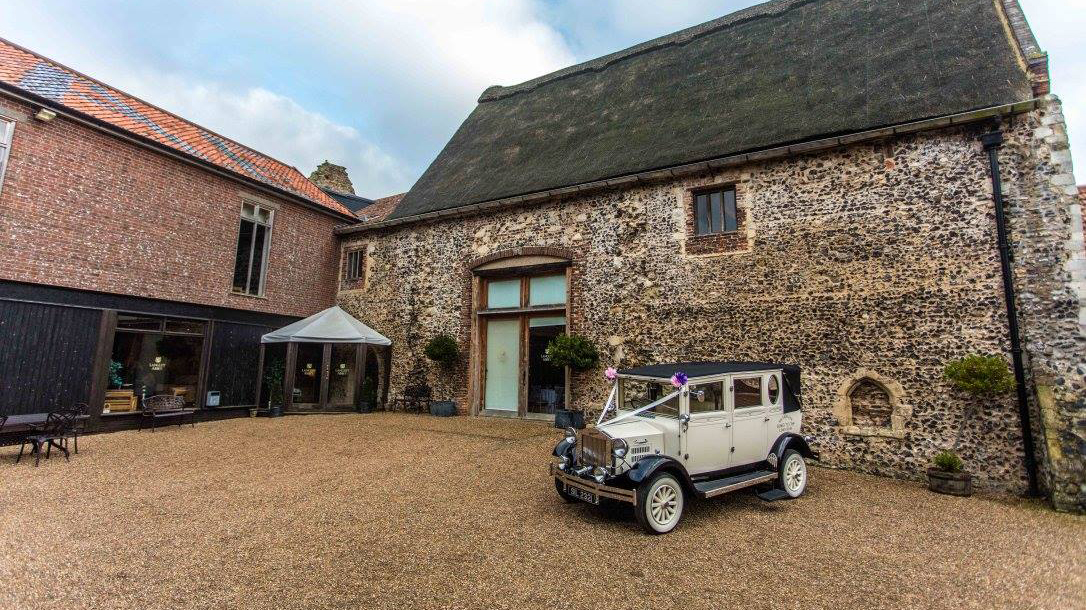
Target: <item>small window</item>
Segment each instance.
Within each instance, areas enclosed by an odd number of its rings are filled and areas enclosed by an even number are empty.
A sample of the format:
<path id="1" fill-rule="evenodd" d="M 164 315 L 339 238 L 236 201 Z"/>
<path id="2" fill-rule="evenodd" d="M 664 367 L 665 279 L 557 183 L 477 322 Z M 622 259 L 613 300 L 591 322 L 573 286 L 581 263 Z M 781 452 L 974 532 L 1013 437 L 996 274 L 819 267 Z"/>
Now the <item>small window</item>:
<path id="1" fill-rule="evenodd" d="M 233 283 L 233 290 L 239 293 L 258 296 L 263 295 L 273 215 L 272 211 L 250 203 L 245 203 L 242 207 L 242 211 L 238 236 Z"/>
<path id="2" fill-rule="evenodd" d="M 563 273 L 558 275 L 530 277 L 529 284 L 529 306 L 563 304 L 566 302 L 566 277 Z"/>
<path id="3" fill-rule="evenodd" d="M 734 395 L 734 408 L 738 409 L 762 406 L 762 377 L 758 377 L 742 378 L 738 378 L 733 381 Z"/>
<path id="4" fill-rule="evenodd" d="M 725 189 L 696 193 L 694 197 L 695 203 L 696 235 L 709 235 L 736 231 L 738 227 L 735 190 L 732 186 Z"/>
<path id="5" fill-rule="evenodd" d="M 504 308 L 515 308 L 521 306 L 521 280 L 519 278 L 509 280 L 487 281 L 487 308 L 491 309 Z"/>
<path id="6" fill-rule="evenodd" d="M 691 386 L 689 397 L 689 409 L 691 414 L 720 411 L 723 407 L 721 396 L 722 382 L 709 383 Z"/>
<path id="7" fill-rule="evenodd" d="M 768 382 L 768 405 L 776 405 L 780 394 L 780 383 L 778 375 L 770 375 Z"/>
<path id="8" fill-rule="evenodd" d="M 362 279 L 363 273 L 363 252 L 360 250 L 347 252 L 347 260 L 346 279 L 350 281 Z"/>
<path id="9" fill-rule="evenodd" d="M 14 122 L 0 115 L 0 190 L 2 190 L 3 181 L 5 173 L 8 155 L 14 130 Z"/>

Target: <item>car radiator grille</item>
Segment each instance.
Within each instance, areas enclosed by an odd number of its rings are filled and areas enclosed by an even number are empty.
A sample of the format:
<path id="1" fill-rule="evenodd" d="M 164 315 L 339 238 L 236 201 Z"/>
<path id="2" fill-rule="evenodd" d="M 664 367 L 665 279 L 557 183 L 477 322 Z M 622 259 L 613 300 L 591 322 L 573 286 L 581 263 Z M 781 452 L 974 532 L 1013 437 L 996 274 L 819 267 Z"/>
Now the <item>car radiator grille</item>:
<path id="1" fill-rule="evenodd" d="M 581 463 L 596 466 L 609 466 L 611 453 L 611 438 L 600 432 L 593 430 L 586 430 L 581 433 L 580 444 L 581 453 L 580 458 Z"/>

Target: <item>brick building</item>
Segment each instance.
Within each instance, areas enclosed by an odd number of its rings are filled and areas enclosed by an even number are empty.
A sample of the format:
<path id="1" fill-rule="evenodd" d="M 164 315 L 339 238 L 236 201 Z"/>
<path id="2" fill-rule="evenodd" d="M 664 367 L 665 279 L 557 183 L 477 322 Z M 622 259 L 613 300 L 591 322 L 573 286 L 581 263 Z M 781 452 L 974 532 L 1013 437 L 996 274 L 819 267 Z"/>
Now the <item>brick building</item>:
<path id="1" fill-rule="evenodd" d="M 391 391 L 426 380 L 440 399 L 455 398 L 464 414 L 548 419 L 558 408 L 598 409 L 608 396 L 602 368 L 677 361 L 742 360 L 794 363 L 802 367 L 805 422 L 827 464 L 905 478 L 920 477 L 936 452 L 949 446 L 961 453 L 982 486 L 1006 490 L 1049 489 L 1058 507 L 1081 510 L 1086 502 L 1086 465 L 1083 458 L 1086 264 L 1082 222 L 1060 104 L 1049 92 L 1048 65 L 1015 0 L 883 0 L 776 0 L 511 87 L 491 87 L 428 169 L 390 213 L 338 230 L 343 256 L 364 260 L 357 277 L 341 279 L 340 304 L 393 341 Z M 971 354 L 1012 355 L 1011 320 L 1019 323 L 1024 393 L 979 402 L 954 390 L 941 376 L 946 362 Z M 564 331 L 585 336 L 603 353 L 597 370 L 574 374 L 549 366 L 542 354 L 550 338 Z M 463 349 L 454 375 L 434 366 L 421 353 L 427 341 L 441 332 L 455 337 Z M 1008 282 L 1004 282 L 999 228 L 1009 234 Z M 1016 291 L 1009 309 L 1004 284 Z"/>
<path id="2" fill-rule="evenodd" d="M 257 403 L 261 334 L 333 305 L 335 299 L 337 247 L 333 227 L 355 220 L 349 210 L 289 166 L 6 41 L 0 44 L 0 260 L 0 403 L 8 414 L 39 412 L 84 401 L 91 405 L 92 427 L 104 429 L 133 426 L 139 396 L 164 393 L 180 395 L 206 419 L 236 415 Z"/>

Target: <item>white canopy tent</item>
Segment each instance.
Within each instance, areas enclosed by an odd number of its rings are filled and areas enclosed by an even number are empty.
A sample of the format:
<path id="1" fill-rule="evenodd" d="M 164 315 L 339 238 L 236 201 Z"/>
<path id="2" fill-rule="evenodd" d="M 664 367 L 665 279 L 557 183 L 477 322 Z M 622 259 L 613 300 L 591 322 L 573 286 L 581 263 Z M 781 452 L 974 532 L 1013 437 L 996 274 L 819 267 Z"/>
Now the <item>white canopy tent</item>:
<path id="1" fill-rule="evenodd" d="M 382 366 L 392 342 L 336 305 L 313 315 L 261 336 L 261 379 L 269 354 L 283 363 L 283 408 L 288 411 L 352 411 L 364 406 L 361 397 L 367 369 L 367 360 L 372 356 L 378 367 L 377 380 L 377 402 L 380 402 L 386 385 L 384 377 L 388 367 Z M 285 354 L 282 347 L 276 347 L 285 343 Z"/>
<path id="2" fill-rule="evenodd" d="M 391 346 L 390 340 L 355 318 L 338 306 L 333 306 L 318 313 L 262 336 L 262 343 L 308 342 L 321 343 L 362 343 L 381 346 Z"/>

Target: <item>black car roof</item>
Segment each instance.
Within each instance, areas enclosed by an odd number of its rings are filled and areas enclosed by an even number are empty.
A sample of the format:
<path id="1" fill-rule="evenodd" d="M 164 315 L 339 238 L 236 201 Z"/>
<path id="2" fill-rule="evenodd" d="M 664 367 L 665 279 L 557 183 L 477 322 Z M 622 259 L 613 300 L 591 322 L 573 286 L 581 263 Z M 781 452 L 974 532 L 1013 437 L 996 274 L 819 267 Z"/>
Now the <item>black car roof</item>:
<path id="1" fill-rule="evenodd" d="M 793 365 L 780 363 L 740 361 L 711 361 L 709 362 L 691 362 L 663 363 L 623 369 L 618 372 L 622 375 L 627 375 L 658 378 L 669 378 L 677 372 L 684 372 L 690 379 L 723 374 L 771 370 L 779 370 L 798 373 L 800 367 Z"/>

